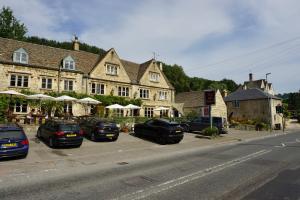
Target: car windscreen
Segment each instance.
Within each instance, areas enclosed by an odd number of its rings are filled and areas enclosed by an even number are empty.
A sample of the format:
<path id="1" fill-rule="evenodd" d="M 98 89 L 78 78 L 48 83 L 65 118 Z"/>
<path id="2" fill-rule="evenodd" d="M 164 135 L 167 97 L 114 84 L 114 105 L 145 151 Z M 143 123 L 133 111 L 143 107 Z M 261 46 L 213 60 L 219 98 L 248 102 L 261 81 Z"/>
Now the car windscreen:
<path id="1" fill-rule="evenodd" d="M 0 133 L 0 140 L 5 139 L 23 139 L 24 137 L 24 135 L 22 131 L 18 130 L 1 130 Z"/>
<path id="2" fill-rule="evenodd" d="M 97 125 L 99 127 L 116 127 L 116 123 L 114 122 L 104 121 L 100 121 L 102 122 L 98 122 Z"/>
<path id="3" fill-rule="evenodd" d="M 60 130 L 63 131 L 76 131 L 80 130 L 79 126 L 76 124 L 60 124 L 59 127 Z"/>

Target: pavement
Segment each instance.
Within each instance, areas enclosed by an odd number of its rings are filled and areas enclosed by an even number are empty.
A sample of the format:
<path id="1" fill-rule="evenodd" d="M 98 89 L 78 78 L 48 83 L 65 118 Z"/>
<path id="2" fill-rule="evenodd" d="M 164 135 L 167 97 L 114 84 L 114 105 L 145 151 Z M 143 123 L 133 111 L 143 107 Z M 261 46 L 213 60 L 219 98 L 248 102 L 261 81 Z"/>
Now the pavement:
<path id="1" fill-rule="evenodd" d="M 174 145 L 159 145 L 122 133 L 120 139 L 115 143 L 94 143 L 86 140 L 82 148 L 74 149 L 50 149 L 42 143 L 32 144 L 34 150 L 43 150 L 43 154 L 32 153 L 30 158 L 23 160 L 14 160 L 0 163 L 0 199 L 56 199 L 72 200 L 81 199 L 120 199 L 124 200 L 143 199 L 225 199 L 299 199 L 300 180 L 299 176 L 300 162 L 299 154 L 300 144 L 300 130 L 293 130 L 284 134 L 280 133 L 261 132 L 257 133 L 243 132 L 234 132 L 214 140 L 194 137 L 198 135 L 187 133 L 185 139 L 181 143 Z M 4 174 L 3 169 L 12 170 Z M 92 155 L 83 156 L 89 151 Z M 254 133 L 256 138 L 249 136 Z"/>

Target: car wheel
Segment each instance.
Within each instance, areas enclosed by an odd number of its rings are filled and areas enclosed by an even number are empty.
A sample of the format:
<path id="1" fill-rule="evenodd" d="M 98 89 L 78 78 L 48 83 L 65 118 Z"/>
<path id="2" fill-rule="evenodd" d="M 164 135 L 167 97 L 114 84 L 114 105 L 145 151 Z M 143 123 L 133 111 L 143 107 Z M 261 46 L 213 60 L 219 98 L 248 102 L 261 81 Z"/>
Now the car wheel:
<path id="1" fill-rule="evenodd" d="M 119 137 L 114 137 L 116 138 L 112 138 L 111 141 L 115 142 L 118 138 Z"/>
<path id="2" fill-rule="evenodd" d="M 27 157 L 28 153 L 25 154 L 19 157 L 22 159 L 25 159 Z"/>
<path id="3" fill-rule="evenodd" d="M 91 133 L 90 139 L 93 141 L 96 141 L 95 133 Z"/>
<path id="4" fill-rule="evenodd" d="M 38 139 L 41 139 L 41 133 L 40 129 L 38 129 L 37 134 L 38 135 L 36 135 Z"/>
<path id="5" fill-rule="evenodd" d="M 49 145 L 52 149 L 53 148 L 55 147 L 54 142 L 54 140 L 51 136 L 49 139 Z"/>
<path id="6" fill-rule="evenodd" d="M 162 137 L 159 137 L 157 140 L 159 144 L 164 145 L 167 143 L 166 139 Z"/>
<path id="7" fill-rule="evenodd" d="M 174 144 L 178 144 L 181 140 L 182 139 L 178 139 L 173 141 Z"/>
<path id="8" fill-rule="evenodd" d="M 77 148 L 81 147 L 82 144 L 78 144 L 80 145 L 76 145 L 73 147 Z"/>

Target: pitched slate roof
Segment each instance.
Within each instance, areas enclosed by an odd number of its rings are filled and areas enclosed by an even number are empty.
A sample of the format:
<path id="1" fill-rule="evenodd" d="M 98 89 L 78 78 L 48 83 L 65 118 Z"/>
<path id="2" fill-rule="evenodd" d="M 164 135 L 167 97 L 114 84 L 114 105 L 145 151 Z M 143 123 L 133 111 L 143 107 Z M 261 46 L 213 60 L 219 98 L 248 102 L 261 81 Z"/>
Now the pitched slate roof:
<path id="1" fill-rule="evenodd" d="M 43 45 L 35 44 L 27 42 L 19 41 L 0 37 L 0 63 L 5 63 L 14 64 L 12 59 L 14 51 L 18 50 L 19 48 L 23 48 L 29 55 L 28 64 L 17 64 L 24 65 L 33 66 L 42 68 L 44 67 L 58 70 L 62 63 L 62 60 L 68 56 L 71 56 L 75 61 L 77 70 L 86 74 L 89 74 L 96 65 L 104 58 L 108 51 L 100 54 L 96 54 L 83 51 L 78 51 L 62 49 Z M 141 64 L 136 63 L 129 61 L 121 59 L 121 62 L 125 69 L 129 77 L 134 84 L 138 84 L 140 79 L 146 70 L 149 66 L 153 59 Z M 174 88 L 173 87 L 164 75 L 170 88 Z"/>
<path id="2" fill-rule="evenodd" d="M 178 93 L 175 97 L 175 103 L 184 103 L 184 107 L 199 107 L 204 105 L 204 92 L 202 91 L 190 91 L 192 92 L 188 92 Z"/>
<path id="3" fill-rule="evenodd" d="M 75 60 L 76 65 L 76 69 L 84 73 L 88 73 L 94 65 L 99 58 L 104 55 L 99 55 L 82 51 L 76 51 L 57 48 L 41 45 L 25 42 L 4 38 L 0 38 L 0 62 L 13 63 L 12 58 L 14 51 L 18 50 L 19 48 L 23 48 L 29 55 L 28 65 L 30 66 L 45 67 L 49 68 L 58 69 L 62 61 L 65 57 L 70 56 Z"/>
<path id="4" fill-rule="evenodd" d="M 228 102 L 238 100 L 240 101 L 247 100 L 266 99 L 270 98 L 271 99 L 276 99 L 281 100 L 281 98 L 275 96 L 265 92 L 257 88 L 252 88 L 254 89 L 238 90 L 230 94 L 226 97 L 224 99 L 225 102 Z"/>

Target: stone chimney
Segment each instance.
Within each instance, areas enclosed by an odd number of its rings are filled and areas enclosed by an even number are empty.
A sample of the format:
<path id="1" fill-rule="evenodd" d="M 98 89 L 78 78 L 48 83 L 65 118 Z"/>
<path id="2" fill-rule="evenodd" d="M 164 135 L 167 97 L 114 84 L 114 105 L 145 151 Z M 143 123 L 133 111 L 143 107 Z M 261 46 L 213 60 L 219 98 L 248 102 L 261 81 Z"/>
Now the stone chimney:
<path id="1" fill-rule="evenodd" d="M 79 45 L 80 47 L 78 38 L 75 34 L 73 42 L 73 50 L 78 51 L 79 51 Z"/>
<path id="2" fill-rule="evenodd" d="M 159 67 L 162 72 L 163 70 L 163 66 L 162 62 L 159 62 Z"/>
<path id="3" fill-rule="evenodd" d="M 249 81 L 253 81 L 253 74 L 251 73 L 249 73 Z"/>

